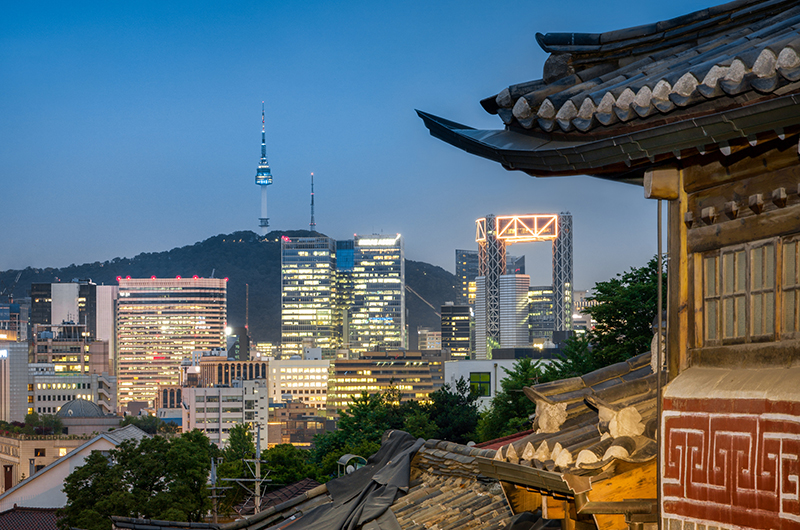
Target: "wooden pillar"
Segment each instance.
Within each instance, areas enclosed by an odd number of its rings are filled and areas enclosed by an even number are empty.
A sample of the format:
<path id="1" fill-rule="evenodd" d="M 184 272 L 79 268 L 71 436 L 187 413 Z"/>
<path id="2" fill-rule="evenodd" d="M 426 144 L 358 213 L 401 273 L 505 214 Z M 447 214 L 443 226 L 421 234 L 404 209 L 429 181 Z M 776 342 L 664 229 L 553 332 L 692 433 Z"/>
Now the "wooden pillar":
<path id="1" fill-rule="evenodd" d="M 676 170 L 678 175 L 678 198 L 669 202 L 668 211 L 668 233 L 667 252 L 669 260 L 668 271 L 667 320 L 668 324 L 667 341 L 667 354 L 669 379 L 671 380 L 688 367 L 689 361 L 687 357 L 689 335 L 688 333 L 690 305 L 689 298 L 689 285 L 690 279 L 687 240 L 687 227 L 684 221 L 688 203 L 687 196 L 684 186 L 684 170 Z"/>

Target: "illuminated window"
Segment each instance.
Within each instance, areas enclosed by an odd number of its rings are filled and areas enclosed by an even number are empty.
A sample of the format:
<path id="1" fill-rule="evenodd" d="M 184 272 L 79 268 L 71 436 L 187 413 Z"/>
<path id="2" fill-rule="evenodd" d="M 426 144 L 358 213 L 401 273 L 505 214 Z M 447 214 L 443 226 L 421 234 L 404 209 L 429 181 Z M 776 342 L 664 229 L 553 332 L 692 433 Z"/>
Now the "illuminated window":
<path id="1" fill-rule="evenodd" d="M 488 397 L 491 393 L 491 373 L 475 372 L 470 372 L 470 383 L 471 391 L 481 397 Z"/>

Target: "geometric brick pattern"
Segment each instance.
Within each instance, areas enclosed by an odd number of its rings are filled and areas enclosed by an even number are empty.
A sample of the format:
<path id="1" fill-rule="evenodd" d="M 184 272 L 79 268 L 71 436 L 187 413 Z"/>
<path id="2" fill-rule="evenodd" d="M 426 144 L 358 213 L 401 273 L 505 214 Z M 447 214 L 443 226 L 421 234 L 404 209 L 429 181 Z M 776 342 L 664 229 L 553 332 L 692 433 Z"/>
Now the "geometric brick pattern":
<path id="1" fill-rule="evenodd" d="M 664 402 L 663 430 L 665 445 L 663 456 L 663 513 L 665 517 L 684 516 L 709 525 L 729 525 L 738 527 L 800 529 L 800 403 L 788 401 L 771 401 L 764 399 L 688 399 L 666 398 Z"/>

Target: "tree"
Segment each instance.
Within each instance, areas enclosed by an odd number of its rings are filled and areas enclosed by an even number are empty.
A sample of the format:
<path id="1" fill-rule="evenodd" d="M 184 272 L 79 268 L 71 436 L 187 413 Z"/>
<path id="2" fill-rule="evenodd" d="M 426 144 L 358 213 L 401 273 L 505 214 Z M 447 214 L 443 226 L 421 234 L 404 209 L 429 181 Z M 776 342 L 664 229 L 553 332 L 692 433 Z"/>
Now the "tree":
<path id="1" fill-rule="evenodd" d="M 178 426 L 171 422 L 166 422 L 155 416 L 147 415 L 137 416 L 129 415 L 124 418 L 120 425 L 122 427 L 132 424 L 149 434 L 168 434 L 181 432 Z"/>
<path id="2" fill-rule="evenodd" d="M 45 414 L 39 415 L 37 412 L 33 411 L 25 415 L 23 431 L 26 434 L 32 435 L 36 434 L 40 435 L 59 434 L 63 431 L 63 424 L 58 416 L 49 414 Z"/>
<path id="3" fill-rule="evenodd" d="M 555 359 L 545 366 L 543 375 L 539 382 L 546 382 L 580 376 L 595 370 L 603 366 L 597 357 L 593 356 L 590 347 L 589 337 L 585 335 L 573 335 L 567 339 L 562 348 L 562 353 Z"/>
<path id="4" fill-rule="evenodd" d="M 589 336 L 593 355 L 599 367 L 623 361 L 633 356 L 649 351 L 653 334 L 651 325 L 657 314 L 657 260 L 654 256 L 645 267 L 634 268 L 605 282 L 599 282 L 595 285 L 594 292 L 587 300 L 600 302 L 586 310 L 597 323 Z"/>
<path id="5" fill-rule="evenodd" d="M 310 463 L 310 452 L 290 444 L 279 444 L 268 450 L 265 454 L 266 466 L 269 471 L 268 478 L 272 481 L 267 485 L 267 489 L 276 489 L 297 482 L 306 478 L 320 480 L 318 468 Z"/>
<path id="6" fill-rule="evenodd" d="M 204 434 L 196 430 L 171 440 L 158 436 L 142 439 L 138 444 L 132 440 L 125 441 L 106 455 L 94 450 L 83 464 L 65 479 L 63 488 L 68 498 L 66 506 L 59 513 L 59 524 L 61 528 L 79 527 L 88 530 L 107 530 L 111 528 L 110 515 L 166 520 L 201 521 L 210 507 L 206 486 L 212 456 L 217 452 Z"/>
<path id="7" fill-rule="evenodd" d="M 475 439 L 479 418 L 477 402 L 478 395 L 471 390 L 468 382 L 462 376 L 452 388 L 449 384 L 444 384 L 442 388 L 430 394 L 430 403 L 424 407 L 435 428 L 433 438 L 464 444 Z"/>
<path id="8" fill-rule="evenodd" d="M 501 390 L 493 398 L 489 409 L 481 415 L 477 429 L 478 438 L 482 441 L 486 441 L 515 433 L 530 428 L 529 416 L 535 411 L 535 404 L 528 399 L 522 391 L 523 387 L 537 384 L 542 376 L 541 363 L 530 358 L 524 358 L 516 361 L 511 370 L 503 368 L 506 376 L 500 383 Z"/>

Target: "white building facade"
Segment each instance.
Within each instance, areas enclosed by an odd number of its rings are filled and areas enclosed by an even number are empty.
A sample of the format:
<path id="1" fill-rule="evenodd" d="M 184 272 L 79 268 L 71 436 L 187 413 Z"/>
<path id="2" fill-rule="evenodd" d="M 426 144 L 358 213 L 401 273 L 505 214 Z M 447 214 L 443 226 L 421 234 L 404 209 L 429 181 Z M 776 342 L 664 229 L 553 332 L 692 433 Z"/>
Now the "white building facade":
<path id="1" fill-rule="evenodd" d="M 197 428 L 204 432 L 210 440 L 221 448 L 227 445 L 230 429 L 237 424 L 250 424 L 253 430 L 260 424 L 262 435 L 262 449 L 267 447 L 267 436 L 269 396 L 265 380 L 251 380 L 249 381 L 234 381 L 231 386 L 200 387 L 186 387 L 182 388 L 183 410 L 182 428 L 185 433 Z"/>

